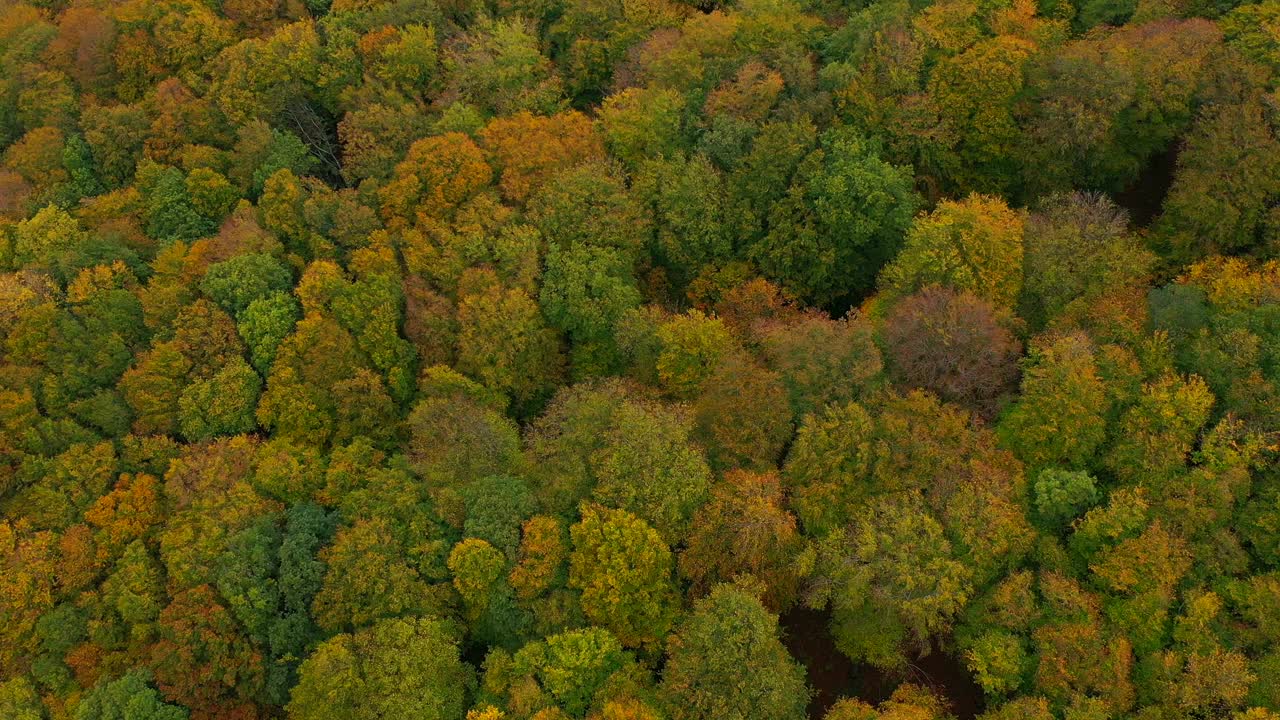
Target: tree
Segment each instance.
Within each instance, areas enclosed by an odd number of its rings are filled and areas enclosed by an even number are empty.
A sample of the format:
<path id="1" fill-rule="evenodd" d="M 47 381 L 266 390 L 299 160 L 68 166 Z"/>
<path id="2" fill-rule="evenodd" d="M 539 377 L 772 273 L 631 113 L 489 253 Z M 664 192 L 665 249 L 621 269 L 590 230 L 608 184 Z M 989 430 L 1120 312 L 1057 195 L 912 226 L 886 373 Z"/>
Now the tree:
<path id="1" fill-rule="evenodd" d="M 392 178 L 379 192 L 384 219 L 400 218 L 405 221 L 428 219 L 443 219 L 470 197 L 490 184 L 493 172 L 485 160 L 483 152 L 469 137 L 460 133 L 447 133 L 443 135 L 426 137 L 413 143 L 403 161 L 396 165 Z"/>
<path id="2" fill-rule="evenodd" d="M 1013 116 L 1013 105 L 1023 86 L 1023 66 L 1036 49 L 1033 43 L 1019 37 L 1002 35 L 975 43 L 959 54 L 943 59 L 930 74 L 928 86 L 930 98 L 956 142 L 950 150 L 956 155 L 955 169 L 950 180 L 956 188 L 973 192 L 995 193 L 1006 192 L 1018 183 L 1014 153 L 1020 142 L 1020 130 Z"/>
<path id="3" fill-rule="evenodd" d="M 815 312 L 803 314 L 791 321 L 786 317 L 758 322 L 754 332 L 768 366 L 780 374 L 789 394 L 794 416 L 799 419 L 830 404 L 839 405 L 858 399 L 873 387 L 883 368 L 883 361 L 870 324 L 853 314 L 843 319 L 833 320 Z"/>
<path id="4" fill-rule="evenodd" d="M 1095 452 L 1106 438 L 1111 401 L 1090 339 L 1081 332 L 1049 337 L 1032 345 L 1024 370 L 1020 399 L 1000 421 L 998 431 L 1007 446 L 1029 466 L 1040 467 L 1057 464 L 1072 468 L 1082 468 L 1090 465 Z"/>
<path id="5" fill-rule="evenodd" d="M 846 130 L 830 130 L 821 136 L 818 147 L 800 165 L 789 191 L 770 209 L 770 232 L 748 250 L 764 274 L 800 296 L 819 304 L 872 287 L 876 272 L 893 257 L 922 202 L 913 187 L 910 169 L 892 165 L 881 159 L 882 149 L 879 143 Z"/>
<path id="6" fill-rule="evenodd" d="M 250 432 L 256 428 L 255 411 L 263 380 L 242 359 L 236 358 L 207 380 L 197 381 L 186 388 L 178 400 L 178 423 L 182 433 L 188 440 L 197 441 L 217 435 L 232 435 Z"/>
<path id="7" fill-rule="evenodd" d="M 1053 528 L 1060 528 L 1068 524 L 1084 510 L 1089 508 L 1098 498 L 1096 483 L 1093 477 L 1082 471 L 1064 471 L 1046 467 L 1036 477 L 1034 488 L 1035 508 L 1040 517 Z"/>
<path id="8" fill-rule="evenodd" d="M 672 718 L 679 720 L 690 718 L 798 719 L 805 718 L 809 695 L 803 668 L 791 658 L 778 636 L 777 619 L 750 593 L 734 586 L 720 585 L 713 589 L 710 595 L 696 603 L 692 614 L 671 637 L 660 690 Z"/>
<path id="9" fill-rule="evenodd" d="M 23 266 L 49 271 L 64 282 L 71 279 L 77 259 L 76 254 L 84 244 L 88 242 L 88 237 L 73 217 L 55 206 L 50 204 L 14 228 L 13 241 L 13 260 Z"/>
<path id="10" fill-rule="evenodd" d="M 317 78 L 320 68 L 320 40 L 313 22 L 296 22 L 278 28 L 267 37 L 246 39 L 223 50 L 211 63 L 212 82 L 209 97 L 216 98 L 218 107 L 233 124 L 242 125 L 253 119 L 269 120 L 284 116 L 289 110 L 296 110 L 300 101 L 304 103 L 306 90 Z"/>
<path id="11" fill-rule="evenodd" d="M 892 296 L 907 294 L 930 284 L 943 284 L 960 291 L 968 291 L 998 307 L 1011 308 L 1022 289 L 1023 219 L 1000 199 L 981 195 L 971 195 L 961 201 L 942 201 L 933 212 L 916 219 L 908 232 L 902 251 L 880 274 L 880 288 Z"/>
<path id="12" fill-rule="evenodd" d="M 520 442 L 516 425 L 500 411 L 501 406 L 472 389 L 455 392 L 441 392 L 436 398 L 428 395 L 414 407 L 407 421 L 410 436 L 407 451 L 411 466 L 418 475 L 426 479 L 447 517 L 455 517 L 461 523 L 460 490 L 469 483 L 484 477 L 508 473 L 520 466 Z"/>
<path id="13" fill-rule="evenodd" d="M 807 119 L 790 122 L 776 121 L 761 126 L 749 150 L 729 176 L 727 184 L 730 198 L 734 233 L 749 246 L 763 238 L 768 229 L 768 214 L 775 204 L 785 196 L 800 165 L 813 149 L 816 142 L 816 127 Z"/>
<path id="14" fill-rule="evenodd" d="M 437 81 L 438 53 L 434 29 L 428 26 L 414 24 L 398 28 L 395 38 L 379 47 L 378 56 L 371 69 L 371 73 L 388 84 L 401 89 L 410 94 L 425 91 Z"/>
<path id="15" fill-rule="evenodd" d="M 1201 378 L 1194 375 L 1184 379 L 1175 375 L 1166 375 L 1142 386 L 1142 392 L 1136 403 L 1125 412 L 1117 429 L 1117 440 L 1106 459 L 1107 466 L 1123 480 L 1137 481 L 1157 487 L 1182 468 L 1200 429 L 1207 421 L 1215 400 Z"/>
<path id="16" fill-rule="evenodd" d="M 970 568 L 954 559 L 942 526 L 921 508 L 919 497 L 882 498 L 860 512 L 848 529 L 835 530 L 819 547 L 818 573 L 821 580 L 808 600 L 815 608 L 830 604 L 832 612 L 831 631 L 840 650 L 852 658 L 884 667 L 900 666 L 908 660 L 906 654 L 911 648 L 927 649 L 930 637 L 946 629 L 972 593 Z"/>
<path id="17" fill-rule="evenodd" d="M 943 720 L 951 716 L 946 713 L 945 699 L 926 688 L 908 683 L 904 683 L 896 688 L 890 697 L 875 708 L 860 700 L 844 699 L 837 702 L 827 713 L 824 720 Z M 1047 718 L 1034 718 L 1034 720 L 1047 720 Z"/>
<path id="18" fill-rule="evenodd" d="M 419 107 L 411 103 L 389 103 L 371 103 L 351 108 L 343 117 L 338 126 L 338 136 L 342 149 L 342 170 L 344 177 L 354 184 L 369 177 L 382 180 L 391 176 L 395 166 L 406 154 L 412 143 L 430 132 L 428 119 Z"/>
<path id="19" fill-rule="evenodd" d="M 704 382 L 694 404 L 694 436 L 706 447 L 710 464 L 718 469 L 738 467 L 760 469 L 776 466 L 784 448 L 793 435 L 792 412 L 786 390 L 778 374 L 760 366 L 745 352 L 731 352 L 720 360 L 714 371 Z"/>
<path id="20" fill-rule="evenodd" d="M 872 461 L 870 443 L 874 431 L 872 418 L 865 408 L 855 402 L 842 405 L 831 405 L 819 412 L 808 415 L 801 422 L 784 466 L 784 475 L 791 498 L 790 503 L 809 535 L 822 536 L 834 530 L 849 519 L 851 512 L 871 493 L 866 481 Z"/>
<path id="21" fill-rule="evenodd" d="M 674 156 L 680 151 L 682 142 L 681 124 L 684 100 L 676 90 L 655 88 L 628 88 L 606 98 L 600 109 L 600 122 L 605 143 L 612 155 L 631 167 L 636 167 L 644 159 L 650 157 Z"/>
<path id="22" fill-rule="evenodd" d="M 0 712 L 5 717 L 14 720 L 44 720 L 47 716 L 40 698 L 35 689 L 26 677 L 19 675 L 0 683 Z"/>
<path id="23" fill-rule="evenodd" d="M 660 381 L 669 394 L 682 399 L 695 397 L 701 386 L 715 370 L 720 360 L 734 350 L 736 343 L 722 321 L 715 317 L 709 317 L 697 310 L 692 310 L 687 313 L 672 318 L 658 327 L 656 335 L 661 347 L 657 360 L 656 369 Z"/>
<path id="24" fill-rule="evenodd" d="M 292 286 L 292 274 L 281 262 L 272 256 L 260 253 L 251 253 L 236 256 L 226 261 L 210 265 L 200 285 L 201 291 L 232 316 L 239 317 L 246 308 L 255 301 L 277 293 L 287 292 Z"/>
<path id="25" fill-rule="evenodd" d="M 523 19 L 507 18 L 503 20 L 478 22 L 472 31 L 463 37 L 458 51 L 453 60 L 456 68 L 455 81 L 463 98 L 496 116 L 507 116 L 522 111 L 549 115 L 561 109 L 563 92 L 561 78 L 554 73 L 552 63 L 539 52 L 537 36 Z"/>
<path id="26" fill-rule="evenodd" d="M 217 587 L 232 612 L 264 656 L 265 685 L 263 695 L 266 702 L 279 705 L 287 702 L 289 691 L 297 682 L 296 669 L 306 651 L 321 636 L 310 616 L 310 605 L 323 580 L 325 567 L 316 555 L 318 548 L 332 537 L 335 518 L 318 506 L 310 503 L 299 503 L 282 515 L 264 516 L 231 537 L 217 564 Z"/>
<path id="27" fill-rule="evenodd" d="M 237 330 L 247 346 L 250 362 L 260 374 L 266 376 L 270 371 L 281 343 L 292 333 L 296 323 L 301 317 L 300 307 L 295 298 L 285 293 L 275 293 L 252 300 L 237 316 Z"/>
<path id="28" fill-rule="evenodd" d="M 655 158 L 639 163 L 632 180 L 632 192 L 651 217 L 656 255 L 674 275 L 677 282 L 686 283 L 692 280 L 704 266 L 718 264 L 732 257 L 732 238 L 728 232 L 727 203 L 723 177 L 706 156 L 677 154 L 669 157 Z"/>
<path id="29" fill-rule="evenodd" d="M 647 235 L 647 225 L 642 209 L 627 189 L 620 169 L 603 162 L 590 162 L 557 174 L 529 199 L 528 218 L 541 232 L 550 246 L 568 250 L 580 245 L 617 250 L 629 262 L 637 261 Z"/>
<path id="30" fill-rule="evenodd" d="M 615 683 L 634 667 L 634 660 L 610 632 L 601 628 L 594 627 L 555 634 L 524 646 L 513 656 L 511 674 L 517 678 L 530 678 L 549 706 L 561 709 L 571 717 L 583 717 L 589 708 L 598 704 L 598 696 L 607 691 L 610 683 Z"/>
<path id="31" fill-rule="evenodd" d="M 339 717 L 355 720 L 371 719 L 402 713 L 426 720 L 462 720 L 466 711 L 466 696 L 474 681 L 474 671 L 461 658 L 456 635 L 445 622 L 426 617 L 389 619 L 351 634 L 339 634 L 320 644 L 299 669 L 299 680 L 286 710 L 292 720 Z"/>
<path id="32" fill-rule="evenodd" d="M 603 373 L 617 364 L 617 352 L 614 348 L 614 330 L 625 313 L 639 305 L 641 300 L 631 264 L 624 253 L 614 248 L 578 245 L 563 249 L 553 245 L 546 257 L 546 268 L 539 296 L 539 302 L 548 322 L 565 333 L 573 342 L 574 374 L 580 377 Z"/>
<path id="33" fill-rule="evenodd" d="M 328 441 L 337 421 L 337 407 L 333 393 L 338 384 L 353 377 L 357 371 L 367 365 L 352 335 L 332 318 L 317 314 L 298 321 L 293 332 L 279 346 L 256 413 L 259 424 L 284 437 L 322 445 Z"/>
<path id="34" fill-rule="evenodd" d="M 487 387 L 510 396 L 518 408 L 533 408 L 548 396 L 560 369 L 559 343 L 554 331 L 547 327 L 537 305 L 523 289 L 506 289 L 491 272 L 475 272 L 464 278 L 458 304 L 458 320 L 459 324 L 457 369 L 474 377 Z"/>
<path id="35" fill-rule="evenodd" d="M 801 574 L 794 564 L 803 541 L 797 531 L 796 517 L 784 506 L 781 484 L 776 474 L 733 470 L 725 474 L 724 479 L 713 488 L 711 498 L 695 515 L 686 549 L 679 556 L 679 567 L 682 575 L 690 579 L 695 593 L 705 593 L 717 584 L 732 582 L 737 577 L 749 575 L 764 585 L 761 600 L 770 610 L 781 612 L 791 604 L 799 589 Z"/>
<path id="36" fill-rule="evenodd" d="M 639 518 L 624 510 L 612 510 L 584 503 L 582 507 L 582 519 L 570 529 L 574 549 L 570 557 L 569 585 L 582 592 L 582 608 L 591 623 L 610 629 L 626 647 L 651 647 L 665 636 L 675 617 L 678 599 L 672 577 L 673 562 L 671 552 L 656 531 Z"/>
<path id="37" fill-rule="evenodd" d="M 178 168 L 147 164 L 138 169 L 138 181 L 146 202 L 143 214 L 144 228 L 148 236 L 159 241 L 194 240 L 214 234 L 217 228 L 216 223 L 202 215 L 195 206 L 182 172 Z"/>
<path id="38" fill-rule="evenodd" d="M 500 550 L 508 560 L 514 560 L 521 540 L 521 526 L 536 513 L 537 506 L 532 490 L 522 478 L 506 475 L 497 475 L 479 479 L 471 483 L 461 491 L 465 505 L 464 537 L 484 540 Z"/>
<path id="39" fill-rule="evenodd" d="M 1190 259 L 1209 253 L 1235 253 L 1274 247 L 1275 219 L 1270 211 L 1280 193 L 1280 175 L 1276 174 L 1274 160 L 1280 159 L 1280 142 L 1261 102 L 1252 99 L 1238 103 L 1226 103 L 1205 112 L 1192 127 L 1185 150 L 1178 155 L 1178 166 L 1159 225 L 1178 257 Z"/>
<path id="40" fill-rule="evenodd" d="M 484 540 L 473 538 L 469 538 L 454 546 L 449 556 L 448 565 L 453 577 L 453 584 L 466 605 L 473 609 L 483 611 L 488 604 L 494 584 L 501 578 L 506 561 L 502 553 Z"/>
<path id="41" fill-rule="evenodd" d="M 1131 23 L 1112 32 L 1091 33 L 1041 53 L 1027 66 L 1025 94 L 1034 100 L 1019 112 L 1026 135 L 1028 153 L 1022 173 L 1031 196 L 1078 187 L 1116 192 L 1131 185 L 1150 160 L 1183 132 L 1192 119 L 1197 100 L 1191 88 L 1205 77 L 1207 69 L 1217 65 L 1215 49 L 1220 47 L 1220 31 L 1211 23 L 1198 18 L 1164 23 Z M 1081 4 L 1076 22 L 1084 27 L 1109 20 L 1097 12 L 1108 7 L 1135 6 L 1125 0 L 1101 0 Z"/>
<path id="42" fill-rule="evenodd" d="M 544 505 L 565 514 L 589 496 L 600 504 L 634 513 L 659 533 L 668 545 L 677 543 L 686 534 L 693 511 L 705 500 L 711 473 L 702 454 L 692 442 L 689 418 L 674 409 L 640 396 L 630 397 L 626 386 L 613 383 L 598 383 L 564 389 L 534 426 L 530 437 L 531 465 L 537 477 L 544 480 L 540 487 Z"/>
<path id="43" fill-rule="evenodd" d="M 537 116 L 524 111 L 513 115 L 492 119 L 479 133 L 479 139 L 499 174 L 498 186 L 504 197 L 517 203 L 523 203 L 542 185 L 558 173 L 580 163 L 603 158 L 603 146 L 589 118 L 577 111 L 568 111 L 545 117 Z"/>
<path id="44" fill-rule="evenodd" d="M 1001 403 L 1011 395 L 1017 379 L 1017 361 L 1022 347 L 1010 330 L 1017 327 L 1011 315 L 967 292 L 958 293 L 939 286 L 929 286 L 900 301 L 886 316 L 883 333 L 891 374 L 901 387 L 930 390 L 944 400 L 962 405 L 989 419 L 994 417 Z"/>
<path id="45" fill-rule="evenodd" d="M 433 528 L 417 528 L 419 537 L 410 537 L 387 518 L 360 519 L 339 530 L 332 543 L 318 557 L 328 567 L 323 582 L 316 593 L 310 610 L 318 626 L 327 631 L 347 630 L 366 626 L 385 618 L 442 610 L 442 594 L 431 581 L 444 581 L 447 568 L 432 555 L 443 555 L 448 546 L 430 535 Z M 425 544 L 417 548 L 408 547 L 408 540 L 420 540 Z"/>
<path id="46" fill-rule="evenodd" d="M 234 620 L 208 585 L 202 585 L 177 593 L 158 617 L 159 637 L 151 649 L 151 666 L 155 672 L 156 684 L 167 698 L 195 710 L 198 717 L 219 717 L 224 713 L 241 712 L 260 688 L 263 677 L 262 658 L 244 636 Z"/>
<path id="47" fill-rule="evenodd" d="M 187 720 L 189 714 L 186 709 L 163 702 L 156 691 L 150 687 L 148 672 L 135 670 L 111 682 L 100 684 L 87 694 L 76 708 L 75 720 L 110 720 L 127 718 L 141 720 Z"/>
<path id="48" fill-rule="evenodd" d="M 1094 301 L 1107 292 L 1145 279 L 1155 258 L 1128 234 L 1128 215 L 1104 195 L 1097 193 L 1055 194 L 1042 200 L 1038 208 L 1028 216 L 1024 238 L 1024 260 L 1025 276 L 1019 312 L 1037 328 L 1051 322 L 1069 308 Z"/>

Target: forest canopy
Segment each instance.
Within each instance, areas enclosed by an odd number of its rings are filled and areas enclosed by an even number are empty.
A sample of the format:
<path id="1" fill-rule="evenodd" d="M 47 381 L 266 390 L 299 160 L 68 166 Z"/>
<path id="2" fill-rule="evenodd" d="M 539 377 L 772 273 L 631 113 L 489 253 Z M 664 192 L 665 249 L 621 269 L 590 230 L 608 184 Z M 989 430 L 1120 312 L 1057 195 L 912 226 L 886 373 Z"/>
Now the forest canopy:
<path id="1" fill-rule="evenodd" d="M 1280 720 L 1280 0 L 0 0 L 0 720 Z"/>

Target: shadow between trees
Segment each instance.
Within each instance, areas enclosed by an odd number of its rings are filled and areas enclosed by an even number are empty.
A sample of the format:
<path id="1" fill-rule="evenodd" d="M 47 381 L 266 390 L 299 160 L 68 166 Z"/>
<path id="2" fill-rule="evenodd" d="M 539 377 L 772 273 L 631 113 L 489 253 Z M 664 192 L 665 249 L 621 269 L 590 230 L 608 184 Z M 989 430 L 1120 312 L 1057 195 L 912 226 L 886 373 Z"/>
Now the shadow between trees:
<path id="1" fill-rule="evenodd" d="M 799 606 L 781 616 L 780 623 L 784 631 L 784 642 L 793 657 L 806 667 L 809 683 L 813 692 L 808 709 L 809 719 L 820 720 L 831 706 L 844 697 L 858 698 L 875 706 L 887 699 L 900 684 L 908 682 L 930 688 L 949 703 L 951 712 L 957 720 L 971 720 L 983 711 L 983 693 L 959 659 L 936 650 L 925 657 L 917 659 L 902 671 L 887 672 L 869 665 L 855 663 L 838 650 L 828 629 L 829 613 Z"/>

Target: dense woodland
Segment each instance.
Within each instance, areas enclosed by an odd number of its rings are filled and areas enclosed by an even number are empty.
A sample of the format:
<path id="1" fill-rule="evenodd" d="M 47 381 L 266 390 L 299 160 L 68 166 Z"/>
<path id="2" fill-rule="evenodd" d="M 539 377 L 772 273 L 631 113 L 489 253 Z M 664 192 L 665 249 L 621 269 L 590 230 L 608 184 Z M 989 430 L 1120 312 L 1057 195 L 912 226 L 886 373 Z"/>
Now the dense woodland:
<path id="1" fill-rule="evenodd" d="M 580 0 L 0 0 L 0 717 L 4 720 L 752 720 L 1278 720 L 1280 708 L 1280 0 Z M 941 659 L 971 688 L 968 706 L 924 668 Z M 820 668 L 839 660 L 850 676 L 819 688 Z M 856 689 L 873 674 L 892 686 L 876 697 Z"/>

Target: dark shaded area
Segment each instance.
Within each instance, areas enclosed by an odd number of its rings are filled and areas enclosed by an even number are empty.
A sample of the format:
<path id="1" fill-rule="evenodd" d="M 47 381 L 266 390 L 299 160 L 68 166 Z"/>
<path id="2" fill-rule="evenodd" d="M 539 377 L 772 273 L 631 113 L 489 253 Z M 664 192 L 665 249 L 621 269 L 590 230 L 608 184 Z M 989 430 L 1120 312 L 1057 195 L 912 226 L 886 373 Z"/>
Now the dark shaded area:
<path id="1" fill-rule="evenodd" d="M 861 306 L 864 301 L 872 295 L 872 291 L 868 290 L 864 292 L 849 293 L 833 300 L 827 304 L 822 308 L 831 319 L 841 319 L 848 315 L 850 311 Z"/>
<path id="2" fill-rule="evenodd" d="M 1114 202 L 1129 212 L 1132 226 L 1139 228 L 1148 227 L 1160 213 L 1165 198 L 1172 184 L 1177 165 L 1178 156 L 1181 150 L 1181 141 L 1175 141 L 1164 151 L 1154 156 L 1143 169 L 1134 183 L 1124 190 L 1113 195 Z"/>
<path id="3" fill-rule="evenodd" d="M 937 650 L 922 658 L 917 659 L 902 671 L 889 672 L 864 664 L 856 664 L 838 650 L 828 630 L 829 613 L 796 606 L 779 619 L 784 632 L 783 640 L 792 656 L 806 667 L 809 683 L 813 691 L 808 710 L 809 718 L 820 720 L 829 708 L 842 697 L 853 697 L 875 705 L 887 700 L 900 684 L 909 682 L 930 688 L 950 703 L 951 711 L 958 720 L 970 720 L 983 711 L 983 694 L 961 661 Z"/>
<path id="4" fill-rule="evenodd" d="M 340 142 L 337 129 L 338 120 L 317 104 L 300 97 L 286 102 L 284 116 L 292 130 L 296 133 L 320 164 L 314 174 L 332 186 L 338 188 L 346 187 L 345 177 L 342 176 Z"/>

